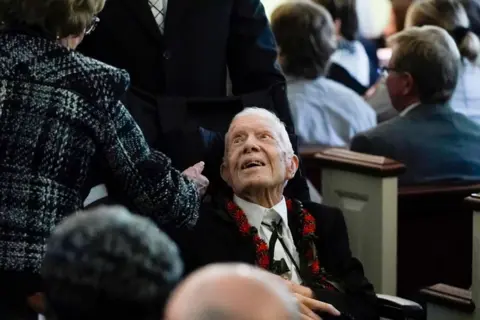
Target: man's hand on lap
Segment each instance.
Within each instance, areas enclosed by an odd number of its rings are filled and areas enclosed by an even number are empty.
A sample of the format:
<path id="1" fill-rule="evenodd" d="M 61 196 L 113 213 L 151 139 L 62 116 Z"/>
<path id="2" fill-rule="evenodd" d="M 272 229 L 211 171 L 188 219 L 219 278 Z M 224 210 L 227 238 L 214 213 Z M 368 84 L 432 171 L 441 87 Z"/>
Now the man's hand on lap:
<path id="1" fill-rule="evenodd" d="M 333 305 L 316 300 L 314 297 L 313 291 L 309 288 L 292 282 L 288 280 L 285 280 L 290 290 L 294 295 L 299 303 L 300 307 L 300 311 L 302 314 L 302 320 L 319 320 L 322 318 L 315 313 L 318 312 L 328 313 L 334 316 L 340 316 L 341 313 L 336 309 Z"/>

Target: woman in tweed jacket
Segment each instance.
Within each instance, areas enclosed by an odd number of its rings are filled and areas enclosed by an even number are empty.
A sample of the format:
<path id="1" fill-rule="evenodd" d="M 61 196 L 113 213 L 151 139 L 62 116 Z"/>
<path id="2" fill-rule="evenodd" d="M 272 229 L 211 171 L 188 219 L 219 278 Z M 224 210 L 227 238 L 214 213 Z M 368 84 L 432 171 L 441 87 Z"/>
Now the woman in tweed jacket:
<path id="1" fill-rule="evenodd" d="M 194 224 L 198 216 L 199 194 L 193 182 L 172 167 L 169 158 L 159 152 L 150 149 L 137 125 L 119 100 L 128 87 L 129 78 L 127 73 L 86 57 L 73 51 L 85 35 L 92 31 L 98 20 L 95 15 L 103 8 L 104 0 L 0 0 L 0 20 L 3 26 L 0 33 L 0 274 L 22 274 L 22 279 L 38 272 L 45 250 L 45 243 L 55 225 L 67 215 L 82 208 L 87 177 L 94 170 L 100 169 L 133 205 L 136 212 L 149 217 L 159 224 L 172 224 L 178 226 Z"/>

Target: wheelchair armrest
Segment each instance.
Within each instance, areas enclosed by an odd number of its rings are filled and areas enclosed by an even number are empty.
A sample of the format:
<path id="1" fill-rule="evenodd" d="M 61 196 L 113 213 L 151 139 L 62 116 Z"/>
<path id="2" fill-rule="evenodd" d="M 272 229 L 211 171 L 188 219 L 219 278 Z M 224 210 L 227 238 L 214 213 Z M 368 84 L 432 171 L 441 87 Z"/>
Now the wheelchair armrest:
<path id="1" fill-rule="evenodd" d="M 413 301 L 394 296 L 387 295 L 381 294 L 377 294 L 378 305 L 380 317 L 383 318 L 395 320 L 411 319 L 416 320 L 426 320 L 426 313 L 423 307 L 419 304 Z"/>
<path id="2" fill-rule="evenodd" d="M 475 305 L 472 299 L 472 295 L 471 291 L 459 288 L 444 284 L 438 284 L 425 288 L 420 291 L 421 298 L 427 303 L 433 304 L 453 310 L 465 313 L 472 313 L 475 309 Z"/>

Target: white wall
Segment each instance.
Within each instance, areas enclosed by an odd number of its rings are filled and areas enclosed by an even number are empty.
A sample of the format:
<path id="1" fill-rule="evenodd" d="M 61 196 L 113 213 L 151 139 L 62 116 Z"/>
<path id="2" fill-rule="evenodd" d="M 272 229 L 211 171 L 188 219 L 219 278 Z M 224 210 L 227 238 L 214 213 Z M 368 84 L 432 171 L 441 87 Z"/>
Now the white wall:
<path id="1" fill-rule="evenodd" d="M 278 5 L 284 2 L 289 1 L 287 0 L 261 0 L 265 8 L 266 13 L 268 18 L 270 19 L 270 16 L 271 14 Z"/>
<path id="2" fill-rule="evenodd" d="M 390 21 L 390 15 L 392 6 L 390 0 L 357 0 L 357 9 L 359 20 L 359 30 L 362 35 L 368 38 L 375 38 L 380 36 Z M 262 0 L 266 13 L 269 18 L 274 9 L 280 4 L 289 0 Z"/>

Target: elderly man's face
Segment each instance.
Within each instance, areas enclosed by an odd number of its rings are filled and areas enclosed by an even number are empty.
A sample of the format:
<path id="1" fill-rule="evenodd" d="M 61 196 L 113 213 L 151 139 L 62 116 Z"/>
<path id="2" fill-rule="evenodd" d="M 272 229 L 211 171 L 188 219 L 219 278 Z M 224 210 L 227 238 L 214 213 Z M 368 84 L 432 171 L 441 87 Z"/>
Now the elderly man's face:
<path id="1" fill-rule="evenodd" d="M 298 159 L 295 155 L 289 156 L 280 141 L 280 133 L 276 132 L 276 128 L 270 119 L 256 115 L 245 115 L 237 118 L 232 122 L 227 139 L 227 152 L 221 170 L 222 177 L 233 189 L 236 194 L 241 194 L 253 189 L 278 188 L 283 189 L 285 182 L 294 177 L 298 164 Z"/>

